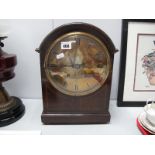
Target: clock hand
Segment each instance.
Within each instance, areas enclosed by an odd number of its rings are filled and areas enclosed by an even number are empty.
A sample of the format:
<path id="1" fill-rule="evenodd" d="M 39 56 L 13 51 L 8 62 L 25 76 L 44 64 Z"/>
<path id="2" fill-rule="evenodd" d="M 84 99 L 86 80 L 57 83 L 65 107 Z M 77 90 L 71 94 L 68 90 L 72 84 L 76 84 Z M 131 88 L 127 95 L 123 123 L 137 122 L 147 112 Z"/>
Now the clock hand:
<path id="1" fill-rule="evenodd" d="M 75 52 L 74 57 L 74 61 L 73 65 L 75 65 L 75 62 L 77 53 L 78 47 L 77 50 Z"/>
<path id="2" fill-rule="evenodd" d="M 75 61 L 76 61 L 76 58 L 78 47 L 74 54 L 74 59 L 73 68 L 75 68 L 74 74 L 75 78 L 75 91 L 77 91 L 76 87 L 77 89 L 77 84 L 76 86 L 77 82 L 77 67 L 80 68 L 78 66 L 80 65 L 77 65 Z"/>
<path id="3" fill-rule="evenodd" d="M 69 58 L 69 59 L 72 65 L 74 65 L 74 64 L 69 53 L 68 52 Z"/>
<path id="4" fill-rule="evenodd" d="M 71 65 L 73 64 L 69 65 L 60 65 L 52 64 L 48 64 L 47 67 L 44 67 L 50 69 L 54 68 L 63 67 L 72 67 L 77 69 L 78 68 L 82 67 L 83 66 L 84 68 L 85 64 L 75 64 Z"/>
<path id="5" fill-rule="evenodd" d="M 52 64 L 48 64 L 46 68 L 50 69 L 50 68 L 63 67 L 72 67 L 74 65 L 60 65 Z"/>

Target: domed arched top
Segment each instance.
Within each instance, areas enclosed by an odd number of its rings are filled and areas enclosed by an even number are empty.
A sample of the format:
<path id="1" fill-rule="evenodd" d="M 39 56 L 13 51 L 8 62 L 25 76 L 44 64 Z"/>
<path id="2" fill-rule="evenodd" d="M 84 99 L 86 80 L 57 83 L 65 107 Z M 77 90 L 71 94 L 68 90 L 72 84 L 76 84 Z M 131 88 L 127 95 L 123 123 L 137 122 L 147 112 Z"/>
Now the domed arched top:
<path id="1" fill-rule="evenodd" d="M 103 31 L 95 26 L 91 24 L 79 22 L 74 22 L 76 23 L 71 23 L 65 24 L 61 26 L 58 27 L 52 31 L 45 37 L 40 45 L 39 49 L 39 53 L 45 52 L 52 43 L 53 42 L 58 38 L 63 35 L 67 33 L 74 32 L 83 32 L 88 33 L 95 36 L 99 39 L 106 45 L 110 55 L 112 55 L 117 51 L 112 41 L 108 35 Z"/>

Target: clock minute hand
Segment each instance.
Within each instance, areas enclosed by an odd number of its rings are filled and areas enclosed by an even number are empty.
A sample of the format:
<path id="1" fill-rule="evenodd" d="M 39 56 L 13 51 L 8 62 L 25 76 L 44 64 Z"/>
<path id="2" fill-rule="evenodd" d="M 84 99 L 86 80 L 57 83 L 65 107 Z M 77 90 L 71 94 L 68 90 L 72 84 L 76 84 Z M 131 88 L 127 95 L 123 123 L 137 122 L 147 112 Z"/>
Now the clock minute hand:
<path id="1" fill-rule="evenodd" d="M 77 51 L 80 49 L 78 48 L 77 48 L 74 54 L 74 61 L 73 65 L 77 64 L 76 63 L 75 60 L 76 62 Z"/>

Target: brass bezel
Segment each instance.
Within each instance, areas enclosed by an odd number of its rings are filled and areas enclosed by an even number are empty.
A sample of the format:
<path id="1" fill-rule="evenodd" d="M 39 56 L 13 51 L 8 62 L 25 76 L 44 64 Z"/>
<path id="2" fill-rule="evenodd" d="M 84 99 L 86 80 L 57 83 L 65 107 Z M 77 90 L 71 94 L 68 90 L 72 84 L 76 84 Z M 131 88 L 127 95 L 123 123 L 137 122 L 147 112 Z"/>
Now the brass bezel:
<path id="1" fill-rule="evenodd" d="M 91 34 L 84 32 L 71 32 L 66 34 L 65 34 L 60 37 L 53 42 L 49 48 L 48 47 L 47 53 L 45 57 L 44 63 L 44 67 L 47 78 L 54 88 L 61 92 L 62 93 L 66 95 L 75 96 L 81 96 L 88 95 L 95 92 L 96 91 L 100 89 L 107 79 L 111 70 L 111 64 L 110 55 L 109 55 L 107 47 L 106 47 L 102 41 L 95 36 Z M 76 36 L 77 35 L 83 35 L 91 38 L 97 41 L 102 47 L 106 53 L 107 61 L 107 67 L 108 72 L 104 81 L 103 81 L 101 86 L 96 86 L 95 88 L 88 91 L 75 93 L 76 92 L 72 92 L 61 88 L 56 84 L 55 83 L 52 79 L 47 68 L 46 67 L 46 63 L 47 65 L 49 55 L 52 49 L 57 43 L 58 42 L 67 37 L 72 36 L 72 35 Z"/>

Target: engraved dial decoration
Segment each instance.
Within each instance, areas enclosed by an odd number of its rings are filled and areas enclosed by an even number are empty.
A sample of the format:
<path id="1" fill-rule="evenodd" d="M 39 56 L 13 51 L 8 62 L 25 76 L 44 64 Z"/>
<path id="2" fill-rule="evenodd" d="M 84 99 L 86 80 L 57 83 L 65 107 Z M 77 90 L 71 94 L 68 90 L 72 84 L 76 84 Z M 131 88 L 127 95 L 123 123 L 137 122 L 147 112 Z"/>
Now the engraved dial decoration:
<path id="1" fill-rule="evenodd" d="M 110 58 L 108 51 L 106 47 L 103 42 L 102 42 L 96 37 L 87 33 L 81 32 L 71 32 L 73 33 L 68 33 L 60 37 L 52 43 L 46 56 L 44 64 L 45 70 L 47 76 L 49 81 L 52 85 L 54 87 L 62 93 L 67 95 L 76 96 L 80 96 L 87 95 L 96 91 L 102 86 L 108 77 L 111 65 Z"/>

